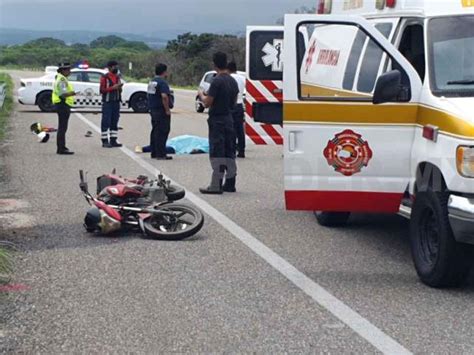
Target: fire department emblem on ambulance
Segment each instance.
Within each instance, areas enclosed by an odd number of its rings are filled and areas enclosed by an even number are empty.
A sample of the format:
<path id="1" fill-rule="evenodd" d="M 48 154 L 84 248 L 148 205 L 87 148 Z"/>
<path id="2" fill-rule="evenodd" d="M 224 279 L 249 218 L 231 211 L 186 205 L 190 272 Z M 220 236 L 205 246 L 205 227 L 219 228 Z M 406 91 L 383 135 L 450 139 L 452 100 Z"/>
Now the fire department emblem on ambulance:
<path id="1" fill-rule="evenodd" d="M 328 142 L 327 146 L 324 150 L 324 155 L 329 165 L 334 167 L 334 170 L 346 176 L 351 176 L 360 172 L 361 172 L 362 168 L 367 166 L 373 155 L 373 153 L 369 146 L 368 142 L 363 140 L 361 135 L 351 130 L 346 130 L 334 136 L 336 137 Z"/>

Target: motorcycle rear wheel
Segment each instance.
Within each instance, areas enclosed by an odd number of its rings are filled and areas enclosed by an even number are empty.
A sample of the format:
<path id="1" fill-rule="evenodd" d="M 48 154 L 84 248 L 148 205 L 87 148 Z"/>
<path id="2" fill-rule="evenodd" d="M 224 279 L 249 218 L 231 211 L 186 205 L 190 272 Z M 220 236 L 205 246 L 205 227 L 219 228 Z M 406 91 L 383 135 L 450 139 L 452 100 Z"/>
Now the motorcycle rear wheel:
<path id="1" fill-rule="evenodd" d="M 162 211 L 170 212 L 174 214 L 173 217 L 157 214 L 153 214 L 143 220 L 143 225 L 145 236 L 152 239 L 167 240 L 181 240 L 195 235 L 202 227 L 204 223 L 204 216 L 199 210 L 186 205 L 171 204 L 158 208 Z"/>

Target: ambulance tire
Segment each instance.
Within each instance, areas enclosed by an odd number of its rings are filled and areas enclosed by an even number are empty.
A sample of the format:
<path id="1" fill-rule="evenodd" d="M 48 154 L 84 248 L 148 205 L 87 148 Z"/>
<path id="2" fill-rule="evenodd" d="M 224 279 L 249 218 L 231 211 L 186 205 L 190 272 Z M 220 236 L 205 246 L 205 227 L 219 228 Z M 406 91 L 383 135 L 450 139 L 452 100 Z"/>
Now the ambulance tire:
<path id="1" fill-rule="evenodd" d="M 471 246 L 458 243 L 455 241 L 449 221 L 447 203 L 448 205 L 449 193 L 445 191 L 436 192 L 429 188 L 425 191 L 417 193 L 412 212 L 410 224 L 410 242 L 412 255 L 417 273 L 422 282 L 431 287 L 437 288 L 448 287 L 459 287 L 464 283 L 469 273 L 471 265 L 469 258 L 471 251 Z"/>
<path id="2" fill-rule="evenodd" d="M 337 227 L 346 225 L 348 220 L 350 216 L 350 212 L 325 212 L 315 211 L 314 213 L 319 224 L 326 227 Z"/>
<path id="3" fill-rule="evenodd" d="M 54 107 L 52 103 L 52 97 L 51 99 L 52 92 L 50 91 L 44 91 L 39 94 L 36 101 L 38 106 L 42 112 L 52 112 L 54 111 Z"/>
<path id="4" fill-rule="evenodd" d="M 131 98 L 130 102 L 130 106 L 136 114 L 137 113 L 147 113 L 148 111 L 148 101 L 147 94 L 143 92 L 139 92 L 135 94 Z"/>

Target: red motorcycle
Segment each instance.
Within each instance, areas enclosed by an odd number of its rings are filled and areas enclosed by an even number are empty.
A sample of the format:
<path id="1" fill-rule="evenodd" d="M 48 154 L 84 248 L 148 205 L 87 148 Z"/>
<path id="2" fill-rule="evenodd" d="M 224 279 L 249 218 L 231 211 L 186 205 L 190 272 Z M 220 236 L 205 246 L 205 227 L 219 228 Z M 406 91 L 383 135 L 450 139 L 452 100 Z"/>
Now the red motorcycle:
<path id="1" fill-rule="evenodd" d="M 173 197 L 184 196 L 184 191 L 173 186 L 160 175 L 157 180 L 150 181 L 145 177 L 129 180 L 118 177 L 121 183 L 116 179 L 108 186 L 104 187 L 97 197 L 93 197 L 88 188 L 88 184 L 84 177 L 84 172 L 80 169 L 80 188 L 86 200 L 91 206 L 85 217 L 84 226 L 88 232 L 93 233 L 98 231 L 104 234 L 110 234 L 119 231 L 124 228 L 133 228 L 140 229 L 145 237 L 166 240 L 180 240 L 195 235 L 202 227 L 204 223 L 204 218 L 201 212 L 193 207 L 174 203 Z M 171 200 L 168 195 L 172 196 Z"/>

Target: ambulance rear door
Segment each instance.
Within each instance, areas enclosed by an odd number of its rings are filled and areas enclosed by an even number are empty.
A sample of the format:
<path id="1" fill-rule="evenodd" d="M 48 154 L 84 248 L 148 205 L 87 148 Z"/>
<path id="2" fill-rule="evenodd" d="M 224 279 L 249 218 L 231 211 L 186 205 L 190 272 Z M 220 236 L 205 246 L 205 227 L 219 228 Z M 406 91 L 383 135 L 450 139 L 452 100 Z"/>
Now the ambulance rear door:
<path id="1" fill-rule="evenodd" d="M 283 69 L 283 26 L 248 26 L 247 30 L 246 87 L 245 105 L 246 113 L 246 135 L 257 145 L 283 145 L 282 112 L 283 93 L 282 89 Z"/>
<path id="2" fill-rule="evenodd" d="M 387 38 L 393 36 L 394 29 L 383 31 L 360 16 L 312 15 L 287 15 L 285 19 L 284 88 L 284 182 L 287 209 L 338 212 L 359 212 L 396 213 L 410 181 L 411 152 L 413 144 L 422 84 L 416 71 Z M 307 46 L 302 47 L 297 43 L 296 34 L 306 30 L 310 39 Z"/>

